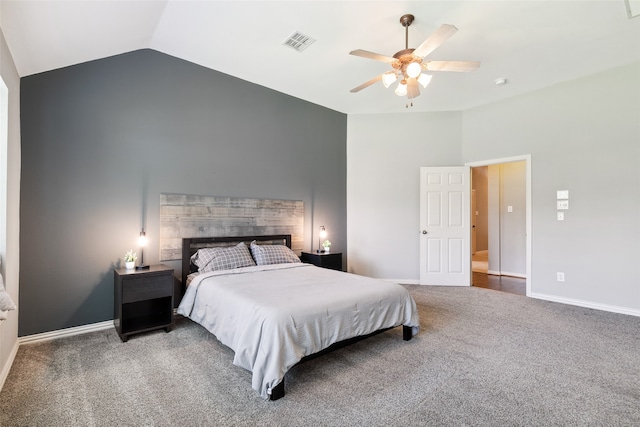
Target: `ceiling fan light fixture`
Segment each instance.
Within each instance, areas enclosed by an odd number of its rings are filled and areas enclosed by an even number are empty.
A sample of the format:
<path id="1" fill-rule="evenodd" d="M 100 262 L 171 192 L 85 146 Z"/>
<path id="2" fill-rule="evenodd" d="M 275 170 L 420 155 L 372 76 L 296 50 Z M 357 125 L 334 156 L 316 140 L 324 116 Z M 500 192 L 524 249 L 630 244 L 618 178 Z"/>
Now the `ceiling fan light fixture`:
<path id="1" fill-rule="evenodd" d="M 353 50 L 349 54 L 386 63 L 391 66 L 393 70 L 385 72 L 354 88 L 350 92 L 355 93 L 381 81 L 386 89 L 397 80 L 401 80 L 393 92 L 400 97 L 406 96 L 410 100 L 420 95 L 419 85 L 425 88 L 429 85 L 432 75 L 423 73 L 423 71 L 447 71 L 464 72 L 476 70 L 479 66 L 480 62 L 464 61 L 433 61 L 424 59 L 459 30 L 455 26 L 448 24 L 443 24 L 416 48 L 409 48 L 408 35 L 408 28 L 414 20 L 414 15 L 406 14 L 399 19 L 405 30 L 405 48 L 397 52 L 392 57 L 361 49 Z"/>
<path id="2" fill-rule="evenodd" d="M 421 73 L 417 80 L 420 85 L 425 89 L 430 82 L 432 78 L 432 75 Z"/>
<path id="3" fill-rule="evenodd" d="M 397 80 L 397 75 L 393 72 L 385 72 L 382 77 L 382 82 L 386 89 L 387 88 Z"/>
<path id="4" fill-rule="evenodd" d="M 407 88 L 407 84 L 406 80 L 403 79 L 398 85 L 395 90 L 395 94 L 399 96 L 406 96 L 408 91 Z"/>
<path id="5" fill-rule="evenodd" d="M 420 74 L 422 69 L 421 65 L 417 62 L 412 62 L 407 66 L 406 70 L 407 76 L 411 78 L 417 78 Z"/>

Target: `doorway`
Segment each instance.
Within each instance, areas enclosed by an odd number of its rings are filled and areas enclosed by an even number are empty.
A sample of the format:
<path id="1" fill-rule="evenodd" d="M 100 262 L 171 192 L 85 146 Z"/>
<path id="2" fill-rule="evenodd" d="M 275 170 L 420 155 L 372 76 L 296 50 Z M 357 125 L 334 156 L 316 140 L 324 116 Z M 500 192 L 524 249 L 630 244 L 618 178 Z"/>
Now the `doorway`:
<path id="1" fill-rule="evenodd" d="M 471 259 L 472 285 L 492 289 L 524 295 L 530 295 L 530 253 L 531 196 L 530 185 L 530 155 L 490 160 L 465 164 L 471 167 L 472 187 L 471 207 L 472 241 Z"/>

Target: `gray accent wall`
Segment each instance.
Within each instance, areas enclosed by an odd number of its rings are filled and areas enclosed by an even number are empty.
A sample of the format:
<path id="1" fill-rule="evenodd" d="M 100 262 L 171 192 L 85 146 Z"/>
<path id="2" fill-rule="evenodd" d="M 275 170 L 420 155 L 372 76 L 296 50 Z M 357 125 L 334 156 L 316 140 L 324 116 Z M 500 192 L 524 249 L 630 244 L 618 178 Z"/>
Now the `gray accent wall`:
<path id="1" fill-rule="evenodd" d="M 20 301 L 19 336 L 23 336 L 113 319 L 113 268 L 121 265 L 125 251 L 135 249 L 140 228 L 144 226 L 150 242 L 144 253 L 145 263 L 159 262 L 159 193 L 174 193 L 237 197 L 303 200 L 305 205 L 305 250 L 313 249 L 319 225 L 326 225 L 335 251 L 346 251 L 346 115 L 151 50 L 142 50 L 23 78 L 21 84 L 22 168 L 20 242 Z M 180 277 L 179 261 L 169 263 Z"/>

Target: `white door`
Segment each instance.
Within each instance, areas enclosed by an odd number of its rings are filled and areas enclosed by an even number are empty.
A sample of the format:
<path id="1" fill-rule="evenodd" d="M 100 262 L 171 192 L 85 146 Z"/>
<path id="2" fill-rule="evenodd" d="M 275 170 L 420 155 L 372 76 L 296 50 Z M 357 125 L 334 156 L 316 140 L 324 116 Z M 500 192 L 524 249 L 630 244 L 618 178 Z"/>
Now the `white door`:
<path id="1" fill-rule="evenodd" d="M 422 285 L 471 286 L 470 239 L 470 168 L 466 166 L 458 167 L 423 167 L 420 171 L 420 281 Z"/>

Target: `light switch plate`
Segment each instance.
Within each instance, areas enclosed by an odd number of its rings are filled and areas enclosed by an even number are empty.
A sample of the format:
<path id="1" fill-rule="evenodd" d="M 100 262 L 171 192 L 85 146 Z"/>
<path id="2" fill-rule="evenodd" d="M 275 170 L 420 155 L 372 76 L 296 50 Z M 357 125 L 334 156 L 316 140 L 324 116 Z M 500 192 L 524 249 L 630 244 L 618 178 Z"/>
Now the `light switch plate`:
<path id="1" fill-rule="evenodd" d="M 557 209 L 560 210 L 568 210 L 569 208 L 569 201 L 567 200 L 558 200 L 557 203 Z"/>
<path id="2" fill-rule="evenodd" d="M 560 200 L 568 200 L 569 198 L 569 191 L 567 190 L 557 190 L 557 199 Z"/>

